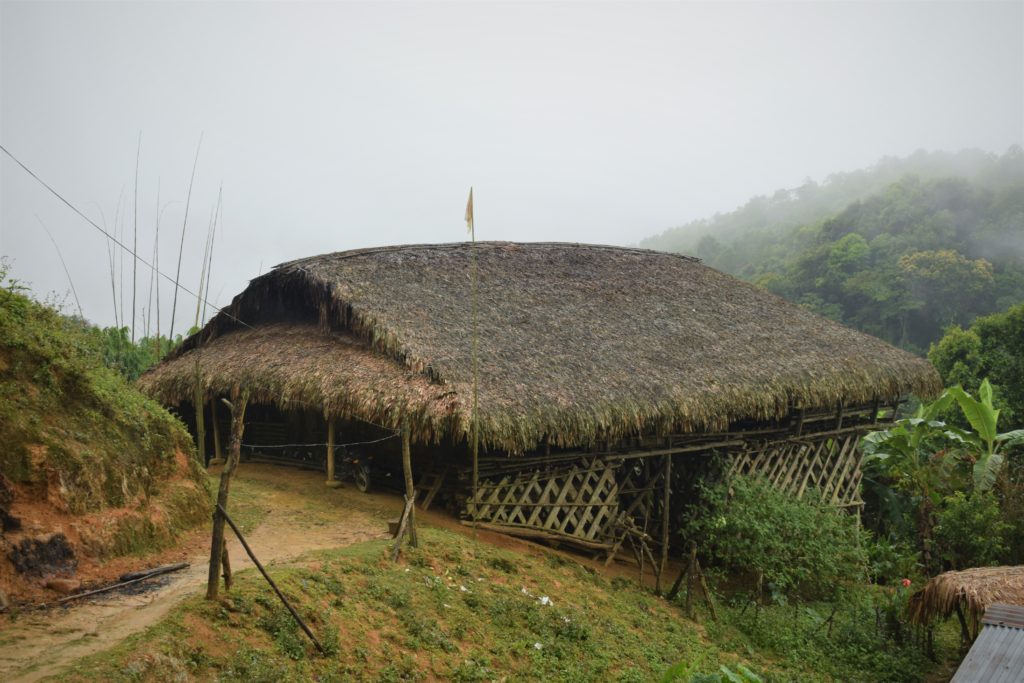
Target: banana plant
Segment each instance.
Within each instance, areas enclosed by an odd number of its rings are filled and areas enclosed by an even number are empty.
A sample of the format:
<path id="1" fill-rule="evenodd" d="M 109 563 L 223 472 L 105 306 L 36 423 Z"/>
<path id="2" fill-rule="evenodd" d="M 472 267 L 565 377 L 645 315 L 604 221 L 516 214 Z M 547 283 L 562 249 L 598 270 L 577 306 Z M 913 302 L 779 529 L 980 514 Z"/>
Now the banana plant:
<path id="1" fill-rule="evenodd" d="M 998 433 L 999 410 L 993 406 L 991 384 L 985 379 L 975 398 L 958 386 L 947 389 L 935 402 L 920 405 L 912 417 L 900 420 L 888 429 L 866 435 L 862 441 L 865 469 L 869 474 L 874 471 L 890 482 L 893 489 L 910 495 L 908 502 L 915 507 L 917 536 L 925 566 L 930 567 L 932 563 L 932 539 L 936 513 L 944 497 L 967 486 L 970 480 L 975 492 L 984 492 L 993 488 L 1004 463 L 1004 453 L 1007 448 L 1024 443 L 1024 429 Z M 972 429 L 962 429 L 938 419 L 956 402 Z"/>
<path id="2" fill-rule="evenodd" d="M 951 396 L 956 400 L 973 431 L 965 430 L 955 430 L 956 434 L 953 438 L 961 444 L 964 455 L 973 459 L 972 469 L 974 489 L 981 492 L 992 488 L 1003 465 L 1005 448 L 1024 443 L 1024 428 L 1000 434 L 997 429 L 1000 410 L 993 406 L 991 385 L 986 378 L 980 386 L 977 399 L 971 396 L 959 386 L 947 389 L 943 396 Z"/>
<path id="3" fill-rule="evenodd" d="M 958 431 L 937 418 L 956 400 L 952 395 L 945 393 L 933 403 L 920 405 L 912 417 L 900 420 L 888 429 L 868 434 L 862 439 L 861 446 L 865 455 L 864 468 L 869 475 L 873 472 L 890 482 L 894 490 L 904 493 L 915 510 L 917 540 L 925 567 L 932 565 L 932 541 L 936 510 L 944 497 L 958 488 L 963 480 L 962 469 L 952 444 L 963 438 Z"/>

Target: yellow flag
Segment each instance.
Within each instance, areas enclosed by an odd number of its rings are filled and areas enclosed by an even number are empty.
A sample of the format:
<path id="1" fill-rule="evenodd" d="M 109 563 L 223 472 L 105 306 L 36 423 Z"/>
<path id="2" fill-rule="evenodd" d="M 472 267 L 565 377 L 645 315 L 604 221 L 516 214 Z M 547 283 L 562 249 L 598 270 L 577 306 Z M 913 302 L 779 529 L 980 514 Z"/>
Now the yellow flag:
<path id="1" fill-rule="evenodd" d="M 465 214 L 465 219 L 467 223 L 467 231 L 472 235 L 474 231 L 473 220 L 474 222 L 473 213 L 473 191 L 471 186 Z"/>

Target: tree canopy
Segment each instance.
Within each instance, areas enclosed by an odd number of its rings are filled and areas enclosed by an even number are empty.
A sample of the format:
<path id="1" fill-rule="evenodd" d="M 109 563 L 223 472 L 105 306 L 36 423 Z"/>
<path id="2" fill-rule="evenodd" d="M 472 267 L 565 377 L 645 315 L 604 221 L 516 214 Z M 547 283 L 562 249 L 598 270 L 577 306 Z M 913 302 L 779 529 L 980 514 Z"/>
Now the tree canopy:
<path id="1" fill-rule="evenodd" d="M 734 212 L 672 230 L 643 242 L 645 247 L 685 251 L 700 257 L 709 265 L 744 278 L 819 313 L 921 354 L 951 326 L 967 326 L 978 316 L 1001 311 L 1024 300 L 1024 153 L 1016 146 L 1001 156 L 968 151 L 956 155 L 919 153 L 902 160 L 887 159 L 871 169 L 832 176 L 821 186 L 810 182 L 799 188 L 753 199 Z"/>

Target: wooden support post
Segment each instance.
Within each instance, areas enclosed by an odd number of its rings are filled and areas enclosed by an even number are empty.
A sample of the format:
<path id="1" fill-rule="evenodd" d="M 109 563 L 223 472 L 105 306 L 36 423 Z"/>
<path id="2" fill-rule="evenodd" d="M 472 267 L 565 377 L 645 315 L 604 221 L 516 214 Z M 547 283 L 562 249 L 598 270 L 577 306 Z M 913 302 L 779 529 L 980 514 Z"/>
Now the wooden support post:
<path id="1" fill-rule="evenodd" d="M 221 474 L 216 507 L 214 517 L 206 599 L 217 600 L 219 589 L 219 573 L 223 562 L 224 534 L 225 519 L 220 511 L 227 509 L 231 478 L 240 458 L 240 451 L 244 425 L 244 417 L 248 395 L 248 391 L 243 392 L 237 384 L 232 388 L 230 405 L 232 415 L 230 448 L 227 461 Z"/>
<path id="2" fill-rule="evenodd" d="M 960 601 L 958 601 L 955 606 L 955 610 L 961 627 L 961 645 L 964 649 L 969 648 L 972 641 L 970 630 L 963 612 Z"/>
<path id="3" fill-rule="evenodd" d="M 220 465 L 224 463 L 217 413 L 217 400 L 215 396 L 210 402 L 211 410 L 211 418 L 213 431 L 214 447 L 214 458 L 210 461 L 209 465 Z"/>
<path id="4" fill-rule="evenodd" d="M 205 418 L 205 399 L 200 385 L 197 369 L 196 383 L 194 392 L 196 427 L 197 448 L 198 458 L 200 462 L 206 464 L 206 441 Z"/>
<path id="5" fill-rule="evenodd" d="M 404 419 L 402 426 L 402 458 L 406 492 L 406 500 L 413 501 L 415 497 L 415 492 L 411 464 L 411 439 L 408 419 Z M 408 532 L 410 543 L 413 547 L 418 547 L 418 540 L 416 532 L 415 519 L 415 509 L 414 506 L 410 509 L 408 523 Z"/>
<path id="6" fill-rule="evenodd" d="M 337 488 L 341 486 L 341 482 L 335 479 L 335 421 L 333 417 L 328 417 L 328 424 L 327 445 L 326 466 L 326 486 L 333 488 Z"/>
<path id="7" fill-rule="evenodd" d="M 233 585 L 233 577 L 228 550 L 226 538 L 225 539 L 222 548 L 222 562 L 223 576 L 226 590 L 230 590 Z"/>
<path id="8" fill-rule="evenodd" d="M 671 602 L 678 596 L 683 580 L 687 574 L 688 570 L 688 567 L 684 565 L 671 587 L 667 595 L 665 596 L 667 601 Z"/>
<path id="9" fill-rule="evenodd" d="M 695 577 L 697 560 L 697 546 L 695 542 L 691 542 L 690 550 L 689 563 L 687 569 L 687 582 L 685 608 L 687 616 L 691 619 L 693 616 L 692 602 L 693 586 Z"/>
<path id="10" fill-rule="evenodd" d="M 717 611 L 713 601 L 711 595 L 705 576 L 702 570 L 698 559 L 694 558 L 695 566 L 703 596 L 710 613 L 713 620 L 718 621 L 718 616 Z"/>
<path id="11" fill-rule="evenodd" d="M 662 531 L 662 544 L 659 570 L 657 574 L 656 587 L 656 593 L 661 595 L 661 578 L 666 568 L 668 558 L 670 527 L 670 511 L 671 475 L 672 455 L 665 455 L 664 473 Z"/>
<path id="12" fill-rule="evenodd" d="M 405 497 L 405 506 L 399 522 L 397 531 L 395 535 L 395 542 L 391 554 L 391 561 L 397 561 L 400 551 L 404 536 L 407 534 L 414 504 L 414 498 Z"/>
<path id="13" fill-rule="evenodd" d="M 842 428 L 843 419 L 844 415 L 844 405 L 842 400 L 839 400 L 837 407 L 837 411 L 835 421 L 834 429 L 838 430 Z"/>

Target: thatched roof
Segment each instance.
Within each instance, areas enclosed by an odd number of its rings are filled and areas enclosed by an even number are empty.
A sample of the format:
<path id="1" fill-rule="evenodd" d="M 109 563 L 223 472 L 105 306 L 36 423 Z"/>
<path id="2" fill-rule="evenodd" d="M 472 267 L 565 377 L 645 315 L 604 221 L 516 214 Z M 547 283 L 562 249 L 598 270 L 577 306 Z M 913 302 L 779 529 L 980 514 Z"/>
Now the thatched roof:
<path id="1" fill-rule="evenodd" d="M 1001 603 L 1024 606 L 1024 566 L 997 566 L 946 572 L 933 578 L 919 591 L 910 598 L 910 617 L 913 622 L 924 625 L 939 617 L 948 618 L 959 604 L 962 611 L 976 623 L 991 605 Z"/>
<path id="2" fill-rule="evenodd" d="M 250 400 L 290 408 L 308 408 L 344 419 L 353 417 L 376 424 L 396 426 L 407 416 L 418 441 L 437 441 L 454 427 L 448 423 L 456 412 L 454 394 L 421 374 L 410 371 L 393 359 L 373 351 L 350 334 L 342 332 L 324 332 L 315 324 L 278 322 L 240 329 L 213 339 L 184 355 L 159 365 L 139 380 L 143 388 L 174 403 L 192 399 L 196 373 L 201 376 L 205 391 L 226 395 L 235 382 L 250 390 Z"/>
<path id="3" fill-rule="evenodd" d="M 937 373 L 927 361 L 809 312 L 774 295 L 682 256 L 637 249 L 554 243 L 491 243 L 389 247 L 335 253 L 285 263 L 251 282 L 229 307 L 164 363 L 141 380 L 142 387 L 169 404 L 189 399 L 194 371 L 189 350 L 218 337 L 217 381 L 204 377 L 204 384 L 224 392 L 229 377 L 259 381 L 264 364 L 259 351 L 226 350 L 246 339 L 232 315 L 252 326 L 283 320 L 317 321 L 323 329 L 345 329 L 376 353 L 433 382 L 447 394 L 457 439 L 468 432 L 472 401 L 472 353 L 471 274 L 474 252 L 478 271 L 479 413 L 482 440 L 493 446 L 519 452 L 547 438 L 554 444 L 579 444 L 646 431 L 721 429 L 737 419 L 769 419 L 784 416 L 793 404 L 815 407 L 893 399 L 912 392 L 927 396 L 942 388 Z M 358 390 L 397 395 L 401 389 L 382 385 L 406 380 L 387 374 Z M 439 413 L 419 404 L 420 418 Z M 282 341 L 277 354 L 288 355 L 290 342 Z M 346 405 L 362 404 L 355 396 Z"/>

